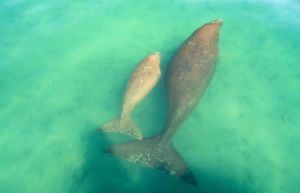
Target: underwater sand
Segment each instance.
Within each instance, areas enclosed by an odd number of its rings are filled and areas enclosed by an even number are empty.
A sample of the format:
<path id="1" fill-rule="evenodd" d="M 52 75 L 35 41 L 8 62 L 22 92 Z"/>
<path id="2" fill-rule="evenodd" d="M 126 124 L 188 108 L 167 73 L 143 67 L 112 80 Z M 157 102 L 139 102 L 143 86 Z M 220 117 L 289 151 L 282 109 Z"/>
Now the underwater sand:
<path id="1" fill-rule="evenodd" d="M 161 0 L 146 1 L 130 0 L 126 1 L 116 0 L 59 1 L 12 0 L 0 2 L 0 186 L 0 193 L 98 193 L 133 193 L 179 192 L 232 193 L 299 193 L 300 189 L 300 36 L 300 2 L 295 0 L 270 1 L 231 1 Z M 165 73 L 168 62 L 176 49 L 197 27 L 220 17 L 223 21 L 220 38 L 220 57 L 214 78 L 198 106 L 177 132 L 173 140 L 177 149 L 182 155 L 197 178 L 199 185 L 195 187 L 157 171 L 141 167 L 102 153 L 103 149 L 113 144 L 131 140 L 126 136 L 97 132 L 96 128 L 119 113 L 124 89 L 127 79 L 137 63 L 152 52 L 159 51 L 162 57 L 162 72 Z M 151 93 L 133 112 L 133 118 L 142 129 L 144 136 L 152 136 L 162 129 L 166 113 L 166 101 L 163 76 L 158 85 Z"/>

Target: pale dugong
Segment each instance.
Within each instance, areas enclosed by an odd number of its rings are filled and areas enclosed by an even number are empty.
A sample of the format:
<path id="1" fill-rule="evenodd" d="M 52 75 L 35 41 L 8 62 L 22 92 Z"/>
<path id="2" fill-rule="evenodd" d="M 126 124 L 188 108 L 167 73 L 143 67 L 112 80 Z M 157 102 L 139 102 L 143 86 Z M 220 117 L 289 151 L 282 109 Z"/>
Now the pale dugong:
<path id="1" fill-rule="evenodd" d="M 152 89 L 156 84 L 161 76 L 160 63 L 160 53 L 156 52 L 150 55 L 142 60 L 138 65 L 132 74 L 127 83 L 125 93 L 123 97 L 123 101 L 122 110 L 119 116 L 116 117 L 99 128 L 99 130 L 107 132 L 117 132 L 128 135 L 140 140 L 142 139 L 142 134 L 140 130 L 132 120 L 130 116 L 130 113 L 134 108 Z"/>

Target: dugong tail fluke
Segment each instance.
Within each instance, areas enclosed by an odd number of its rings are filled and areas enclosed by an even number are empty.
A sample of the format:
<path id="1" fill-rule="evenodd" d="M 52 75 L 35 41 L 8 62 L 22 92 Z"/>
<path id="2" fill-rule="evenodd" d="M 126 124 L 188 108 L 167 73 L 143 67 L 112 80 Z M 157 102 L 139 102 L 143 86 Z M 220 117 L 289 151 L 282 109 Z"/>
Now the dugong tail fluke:
<path id="1" fill-rule="evenodd" d="M 131 118 L 130 115 L 125 115 L 127 116 L 119 116 L 114 118 L 99 128 L 99 130 L 103 131 L 104 132 L 116 132 L 131 136 L 132 137 L 137 139 L 140 140 L 142 139 L 142 134 L 140 129 L 139 129 Z"/>
<path id="2" fill-rule="evenodd" d="M 166 143 L 162 141 L 162 137 L 163 136 L 159 135 L 154 137 L 146 138 L 140 141 L 134 141 L 126 143 L 118 144 L 112 146 L 108 149 L 105 150 L 105 152 L 121 158 L 133 163 L 148 167 L 155 169 L 161 170 L 170 175 L 178 178 L 184 181 L 193 185 L 197 185 L 197 181 L 193 174 L 187 166 L 185 162 L 173 146 L 171 141 L 166 142 Z"/>

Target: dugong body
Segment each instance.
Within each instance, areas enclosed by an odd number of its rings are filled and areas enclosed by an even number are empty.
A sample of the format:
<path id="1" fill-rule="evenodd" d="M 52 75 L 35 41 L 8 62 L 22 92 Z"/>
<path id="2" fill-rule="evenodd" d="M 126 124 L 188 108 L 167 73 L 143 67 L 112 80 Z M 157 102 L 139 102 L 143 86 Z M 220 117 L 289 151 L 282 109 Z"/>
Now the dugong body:
<path id="1" fill-rule="evenodd" d="M 168 111 L 167 120 L 164 127 L 165 128 L 165 132 L 163 136 L 163 140 L 167 140 L 172 136 L 179 126 L 187 117 L 197 104 L 201 97 L 204 93 L 212 77 L 218 56 L 218 46 L 219 30 L 222 23 L 218 20 L 206 24 L 192 34 L 182 45 L 172 59 L 167 72 L 166 86 L 168 98 Z"/>
<path id="2" fill-rule="evenodd" d="M 221 20 L 216 20 L 202 26 L 193 33 L 180 47 L 172 58 L 168 68 L 166 79 L 166 86 L 168 97 L 168 112 L 166 121 L 162 132 L 154 137 L 146 138 L 141 141 L 136 141 L 115 145 L 108 149 L 107 152 L 137 164 L 165 171 L 168 174 L 179 178 L 196 186 L 197 181 L 185 162 L 173 146 L 171 139 L 174 134 L 181 124 L 195 107 L 206 89 L 212 77 L 218 56 L 218 47 L 219 31 L 222 24 Z"/>
<path id="3" fill-rule="evenodd" d="M 142 60 L 138 65 L 128 80 L 126 88 L 124 93 L 123 100 L 122 110 L 119 116 L 114 118 L 99 128 L 99 130 L 106 132 L 116 132 L 128 135 L 137 139 L 142 140 L 142 134 L 140 130 L 131 118 L 130 115 L 131 112 L 140 101 L 147 96 L 147 95 L 157 83 L 161 75 L 160 66 L 160 55 L 157 51 Z"/>

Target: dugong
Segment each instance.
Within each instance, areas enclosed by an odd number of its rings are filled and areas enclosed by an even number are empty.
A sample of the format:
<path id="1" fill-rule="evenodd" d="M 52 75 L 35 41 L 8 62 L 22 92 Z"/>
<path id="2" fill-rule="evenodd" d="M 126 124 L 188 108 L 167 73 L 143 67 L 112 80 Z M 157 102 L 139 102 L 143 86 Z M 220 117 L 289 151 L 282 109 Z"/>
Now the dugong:
<path id="1" fill-rule="evenodd" d="M 139 140 L 143 138 L 140 130 L 133 121 L 130 116 L 130 113 L 134 108 L 152 89 L 156 84 L 161 76 L 160 63 L 160 56 L 159 52 L 155 52 L 142 60 L 137 66 L 128 81 L 123 99 L 122 111 L 121 111 L 120 115 L 114 118 L 99 128 L 100 131 L 109 132 L 117 132 L 131 136 Z"/>
<path id="2" fill-rule="evenodd" d="M 168 67 L 166 79 L 166 85 L 168 100 L 168 112 L 164 127 L 162 132 L 154 137 L 146 138 L 140 141 L 134 141 L 121 144 L 116 144 L 104 151 L 137 164 L 156 169 L 162 170 L 168 174 L 176 177 L 193 185 L 197 185 L 197 181 L 193 174 L 183 159 L 173 146 L 171 139 L 174 134 L 181 124 L 195 107 L 206 89 L 212 77 L 218 57 L 218 49 L 219 31 L 222 24 L 221 20 L 216 20 L 202 26 L 198 29 L 182 44 L 173 57 Z"/>

